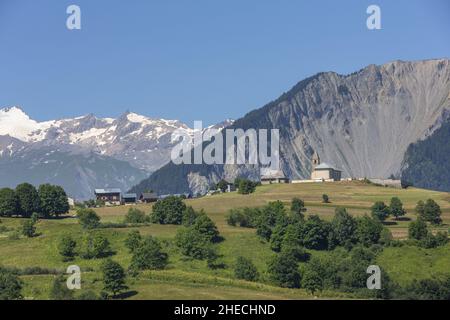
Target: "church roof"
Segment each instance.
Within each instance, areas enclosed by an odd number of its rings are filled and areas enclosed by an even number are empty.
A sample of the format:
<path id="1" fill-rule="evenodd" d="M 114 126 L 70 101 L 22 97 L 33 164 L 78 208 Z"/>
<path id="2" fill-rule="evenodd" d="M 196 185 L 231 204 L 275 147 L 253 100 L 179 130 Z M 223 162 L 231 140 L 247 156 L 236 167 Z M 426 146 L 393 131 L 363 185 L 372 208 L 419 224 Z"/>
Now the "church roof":
<path id="1" fill-rule="evenodd" d="M 332 169 L 338 171 L 340 171 L 336 169 L 330 165 L 326 163 L 322 163 L 315 167 L 315 170 L 321 170 Z"/>

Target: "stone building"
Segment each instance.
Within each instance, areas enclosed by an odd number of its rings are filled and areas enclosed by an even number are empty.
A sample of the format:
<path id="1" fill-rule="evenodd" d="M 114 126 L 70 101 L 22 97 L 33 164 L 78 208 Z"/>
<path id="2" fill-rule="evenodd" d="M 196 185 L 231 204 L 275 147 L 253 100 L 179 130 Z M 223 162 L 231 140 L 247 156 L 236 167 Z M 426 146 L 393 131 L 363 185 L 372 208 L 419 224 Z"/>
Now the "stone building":
<path id="1" fill-rule="evenodd" d="M 326 163 L 321 163 L 319 155 L 315 152 L 312 159 L 313 169 L 311 176 L 311 180 L 319 181 L 340 181 L 341 179 L 342 172 L 339 170 Z"/>

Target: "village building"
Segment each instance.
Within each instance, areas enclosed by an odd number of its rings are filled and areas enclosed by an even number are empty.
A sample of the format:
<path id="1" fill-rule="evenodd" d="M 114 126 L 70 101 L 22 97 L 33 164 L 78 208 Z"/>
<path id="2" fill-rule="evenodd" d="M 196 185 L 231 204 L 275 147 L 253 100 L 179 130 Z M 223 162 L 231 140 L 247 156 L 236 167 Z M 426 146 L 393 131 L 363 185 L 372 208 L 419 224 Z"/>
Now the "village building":
<path id="1" fill-rule="evenodd" d="M 263 174 L 261 174 L 260 181 L 261 179 L 261 184 L 265 185 L 270 184 L 276 184 L 289 183 L 290 181 L 289 179 L 285 177 L 284 173 L 282 171 L 278 170 L 278 171 L 267 172 Z"/>
<path id="2" fill-rule="evenodd" d="M 139 199 L 141 202 L 146 203 L 156 202 L 158 199 L 158 197 L 156 193 L 150 192 L 146 192 L 142 193 Z"/>
<path id="3" fill-rule="evenodd" d="M 122 197 L 122 203 L 126 205 L 132 205 L 136 204 L 137 200 L 137 194 L 133 193 L 129 193 L 131 194 L 123 194 Z"/>
<path id="4" fill-rule="evenodd" d="M 121 189 L 115 188 L 110 188 L 106 189 L 95 189 L 95 195 L 97 200 L 105 202 L 105 205 L 121 205 L 122 198 L 121 195 L 122 194 Z"/>
<path id="5" fill-rule="evenodd" d="M 319 155 L 315 152 L 312 159 L 313 169 L 311 176 L 311 180 L 318 181 L 341 181 L 342 172 L 339 170 L 326 163 L 322 163 L 321 164 Z"/>

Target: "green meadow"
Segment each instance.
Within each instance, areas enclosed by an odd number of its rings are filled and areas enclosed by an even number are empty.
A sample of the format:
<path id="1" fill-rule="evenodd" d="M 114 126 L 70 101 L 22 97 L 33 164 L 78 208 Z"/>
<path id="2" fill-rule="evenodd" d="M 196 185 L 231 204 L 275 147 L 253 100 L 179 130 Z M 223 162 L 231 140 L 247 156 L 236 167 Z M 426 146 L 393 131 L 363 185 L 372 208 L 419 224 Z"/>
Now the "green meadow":
<path id="1" fill-rule="evenodd" d="M 103 233 L 109 240 L 114 251 L 112 258 L 127 269 L 132 257 L 123 243 L 129 231 L 136 229 L 143 235 L 152 235 L 162 240 L 164 249 L 169 255 L 169 265 L 165 270 L 143 272 L 135 278 L 127 277 L 129 291 L 125 298 L 132 299 L 308 299 L 316 298 L 331 299 L 344 299 L 353 297 L 337 292 L 323 292 L 314 297 L 301 289 L 284 289 L 272 285 L 266 272 L 267 262 L 273 254 L 268 244 L 256 235 L 255 230 L 228 226 L 225 217 L 231 208 L 258 207 L 279 199 L 288 206 L 292 198 L 298 197 L 304 200 L 308 209 L 307 214 L 317 214 L 326 219 L 332 219 L 336 207 L 344 207 L 355 216 L 369 214 L 371 205 L 376 201 L 388 203 L 393 196 L 400 197 L 408 214 L 400 221 L 388 220 L 386 224 L 396 239 L 406 239 L 409 222 L 415 219 L 414 207 L 419 200 L 433 199 L 441 206 L 444 224 L 435 230 L 447 230 L 450 223 L 450 194 L 414 188 L 404 190 L 376 186 L 359 182 L 271 185 L 259 186 L 254 194 L 246 195 L 231 193 L 186 200 L 187 205 L 203 210 L 213 219 L 224 239 L 217 247 L 227 268 L 214 270 L 208 268 L 205 261 L 190 260 L 183 257 L 172 241 L 179 226 L 153 224 L 134 228 L 119 228 L 97 229 L 91 232 Z M 22 269 L 34 267 L 55 269 L 63 272 L 70 265 L 79 265 L 82 271 L 82 290 L 92 290 L 99 294 L 102 288 L 101 274 L 99 270 L 102 259 L 84 260 L 78 256 L 72 262 L 63 262 L 57 250 L 58 241 L 62 235 L 69 234 L 80 241 L 84 233 L 73 213 L 53 220 L 40 220 L 37 225 L 38 237 L 11 239 L 12 230 L 20 227 L 22 218 L 0 218 L 4 230 L 0 234 L 0 265 Z M 388 272 L 392 280 L 405 285 L 415 279 L 426 279 L 435 275 L 450 274 L 450 245 L 433 249 L 426 249 L 409 246 L 385 248 L 378 258 L 379 265 Z M 23 291 L 25 299 L 47 299 L 55 275 L 21 275 L 24 285 Z M 233 266 L 237 256 L 243 256 L 252 260 L 261 275 L 261 281 L 256 283 L 234 279 Z M 122 206 L 96 209 L 103 222 L 122 222 L 129 207 Z M 149 214 L 152 206 L 140 204 L 135 206 Z M 332 202 L 327 204 L 322 203 L 322 194 L 327 194 Z M 310 251 L 313 255 L 327 253 Z"/>

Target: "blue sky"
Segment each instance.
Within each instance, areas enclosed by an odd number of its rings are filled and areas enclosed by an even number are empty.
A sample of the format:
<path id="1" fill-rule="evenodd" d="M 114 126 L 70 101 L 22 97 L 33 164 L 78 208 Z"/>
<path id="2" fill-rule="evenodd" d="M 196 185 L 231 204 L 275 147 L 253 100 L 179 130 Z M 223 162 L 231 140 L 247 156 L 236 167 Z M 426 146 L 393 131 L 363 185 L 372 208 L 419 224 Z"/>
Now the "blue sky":
<path id="1" fill-rule="evenodd" d="M 115 117 L 128 110 L 154 117 L 182 120 L 192 126 L 194 120 L 203 120 L 205 124 L 215 123 L 227 118 L 236 118 L 276 98 L 303 78 L 322 71 L 350 73 L 372 63 L 381 64 L 395 59 L 410 60 L 450 57 L 450 2 L 445 0 L 410 1 L 348 0 L 344 1 L 256 0 L 197 0 L 193 1 L 171 0 L 94 0 L 0 0 L 0 106 L 20 105 L 33 118 L 40 120 L 78 116 L 92 112 L 99 116 Z M 80 5 L 82 14 L 82 30 L 70 31 L 66 28 L 66 7 L 71 4 Z M 382 30 L 369 31 L 366 27 L 366 9 L 371 4 L 380 5 L 382 12 Z"/>

